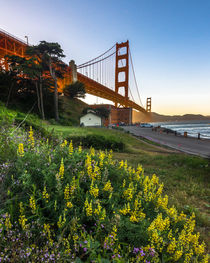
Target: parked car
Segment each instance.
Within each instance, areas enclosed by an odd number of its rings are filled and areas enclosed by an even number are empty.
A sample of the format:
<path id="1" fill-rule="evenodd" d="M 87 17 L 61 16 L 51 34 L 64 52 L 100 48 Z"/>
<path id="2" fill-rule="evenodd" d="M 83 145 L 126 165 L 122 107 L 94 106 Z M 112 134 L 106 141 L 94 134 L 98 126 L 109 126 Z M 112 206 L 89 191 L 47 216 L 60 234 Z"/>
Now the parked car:
<path id="1" fill-rule="evenodd" d="M 151 128 L 154 126 L 148 123 L 142 123 L 141 122 L 140 127 Z"/>

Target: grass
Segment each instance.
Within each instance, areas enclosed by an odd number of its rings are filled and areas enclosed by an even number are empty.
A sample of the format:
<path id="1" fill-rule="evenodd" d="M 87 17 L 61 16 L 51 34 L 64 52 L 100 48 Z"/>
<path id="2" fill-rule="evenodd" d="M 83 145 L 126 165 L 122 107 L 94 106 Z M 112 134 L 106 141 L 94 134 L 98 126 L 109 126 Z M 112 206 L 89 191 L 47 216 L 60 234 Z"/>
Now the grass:
<path id="1" fill-rule="evenodd" d="M 197 229 L 201 234 L 209 248 L 210 246 L 210 235 L 209 237 L 210 219 L 209 207 L 210 201 L 210 189 L 209 185 L 210 167 L 210 161 L 202 158 L 181 153 L 162 147 L 157 146 L 136 138 L 127 133 L 116 130 L 112 130 L 105 128 L 93 128 L 67 127 L 55 125 L 51 125 L 47 127 L 50 130 L 54 129 L 55 134 L 65 137 L 74 136 L 85 136 L 89 134 L 93 134 L 102 135 L 108 138 L 112 137 L 116 139 L 121 140 L 125 143 L 125 152 L 114 152 L 114 158 L 120 160 L 127 160 L 129 165 L 136 167 L 139 163 L 143 165 L 146 173 L 150 175 L 154 174 L 158 175 L 160 179 L 164 184 L 165 192 L 169 197 L 170 205 L 174 205 L 181 211 L 188 213 L 195 212 L 197 219 Z"/>

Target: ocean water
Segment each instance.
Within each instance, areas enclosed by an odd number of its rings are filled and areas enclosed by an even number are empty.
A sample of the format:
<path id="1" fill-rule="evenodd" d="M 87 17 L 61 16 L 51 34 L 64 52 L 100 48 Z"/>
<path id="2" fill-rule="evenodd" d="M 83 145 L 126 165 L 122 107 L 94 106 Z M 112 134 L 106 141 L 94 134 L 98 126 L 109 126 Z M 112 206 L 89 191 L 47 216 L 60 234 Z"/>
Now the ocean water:
<path id="1" fill-rule="evenodd" d="M 210 120 L 206 120 L 208 121 L 196 121 L 178 122 L 169 122 L 153 123 L 154 126 L 156 126 L 160 125 L 161 127 L 170 129 L 174 131 L 176 131 L 182 135 L 186 132 L 188 133 L 188 136 L 194 137 L 198 137 L 198 133 L 200 133 L 200 136 L 201 138 L 210 139 Z"/>

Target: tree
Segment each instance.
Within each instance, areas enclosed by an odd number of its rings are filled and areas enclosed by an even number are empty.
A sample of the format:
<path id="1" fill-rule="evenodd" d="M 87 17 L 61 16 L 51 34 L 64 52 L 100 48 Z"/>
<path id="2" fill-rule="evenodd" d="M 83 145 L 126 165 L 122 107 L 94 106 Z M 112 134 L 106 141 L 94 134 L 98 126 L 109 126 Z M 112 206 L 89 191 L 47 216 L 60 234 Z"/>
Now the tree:
<path id="1" fill-rule="evenodd" d="M 94 109 L 90 107 L 88 107 L 82 110 L 84 111 L 81 113 L 86 114 L 87 114 L 88 110 L 92 110 L 93 111 L 99 116 L 106 119 L 109 117 L 110 111 L 110 110 L 104 107 L 101 107 Z"/>
<path id="2" fill-rule="evenodd" d="M 65 95 L 70 97 L 71 98 L 85 98 L 85 93 L 86 93 L 85 89 L 85 85 L 82 83 L 78 81 L 74 83 L 66 86 L 64 90 L 64 93 Z"/>
<path id="3" fill-rule="evenodd" d="M 27 82 L 27 84 L 31 84 L 29 83 L 32 82 L 36 88 L 37 99 L 39 112 L 41 113 L 42 119 L 45 119 L 45 115 L 44 110 L 42 92 L 42 80 L 43 70 L 42 66 L 38 61 L 36 57 L 27 58 L 23 57 L 16 56 L 12 55 L 14 56 L 7 56 L 8 62 L 12 71 L 17 73 L 18 77 L 18 81 L 23 83 Z M 38 87 L 38 85 L 40 88 L 40 93 Z"/>
<path id="4" fill-rule="evenodd" d="M 97 114 L 103 118 L 107 119 L 109 117 L 110 111 L 110 110 L 104 107 L 99 107 L 101 108 L 97 108 L 95 109 Z"/>
<path id="5" fill-rule="evenodd" d="M 35 55 L 39 58 L 39 62 L 42 63 L 43 68 L 44 68 L 49 71 L 49 73 L 54 83 L 54 102 L 55 118 L 58 122 L 59 119 L 58 108 L 58 94 L 57 81 L 57 77 L 62 78 L 65 72 L 66 66 L 60 59 L 66 56 L 63 53 L 63 51 L 58 43 L 54 43 L 54 42 L 50 43 L 45 41 L 40 41 L 40 44 L 36 46 L 31 47 L 25 52 L 29 55 Z"/>
<path id="6" fill-rule="evenodd" d="M 12 95 L 13 92 L 14 94 L 14 90 L 17 91 L 17 85 L 16 72 L 12 70 L 9 70 L 7 71 L 3 69 L 1 69 L 0 74 L 0 96 L 1 100 L 5 102 L 5 106 L 8 107 L 9 102 Z"/>

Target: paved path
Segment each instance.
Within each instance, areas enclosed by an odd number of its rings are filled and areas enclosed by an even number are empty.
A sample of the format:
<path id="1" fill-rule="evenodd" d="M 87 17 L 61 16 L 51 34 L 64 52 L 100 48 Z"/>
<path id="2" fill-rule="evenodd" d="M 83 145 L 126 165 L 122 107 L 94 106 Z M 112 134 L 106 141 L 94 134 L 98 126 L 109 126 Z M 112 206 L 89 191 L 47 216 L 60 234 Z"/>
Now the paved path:
<path id="1" fill-rule="evenodd" d="M 204 139 L 199 140 L 195 138 L 190 137 L 176 136 L 173 134 L 168 134 L 159 129 L 156 131 L 152 131 L 152 128 L 143 128 L 136 126 L 123 126 L 124 130 L 128 131 L 132 134 L 136 136 L 142 137 L 159 144 L 164 145 L 183 152 L 195 155 L 201 156 L 206 158 L 210 158 L 210 140 Z"/>

